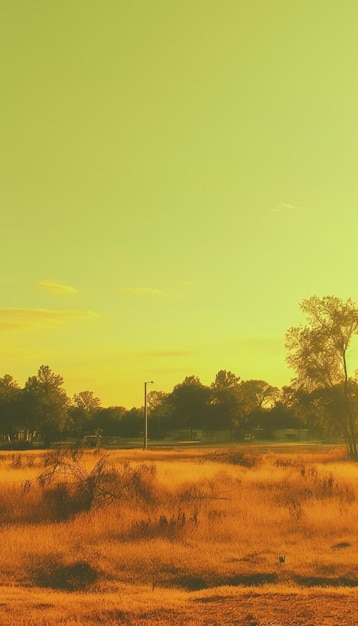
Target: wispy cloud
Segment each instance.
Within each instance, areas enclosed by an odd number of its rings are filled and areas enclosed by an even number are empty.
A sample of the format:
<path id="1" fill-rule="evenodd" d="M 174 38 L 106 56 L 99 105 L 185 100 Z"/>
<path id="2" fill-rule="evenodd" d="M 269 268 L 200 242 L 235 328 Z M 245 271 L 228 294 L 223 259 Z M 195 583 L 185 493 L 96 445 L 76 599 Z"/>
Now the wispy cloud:
<path id="1" fill-rule="evenodd" d="M 294 212 L 303 211 L 302 207 L 286 203 L 278 203 L 273 209 L 273 211 L 278 212 Z"/>
<path id="2" fill-rule="evenodd" d="M 56 280 L 44 280 L 37 283 L 38 288 L 45 292 L 50 293 L 61 295 L 66 295 L 71 294 L 78 293 L 77 289 L 60 281 Z"/>
<path id="3" fill-rule="evenodd" d="M 166 290 L 150 287 L 120 287 L 119 292 L 125 295 L 133 297 L 148 298 L 180 298 L 189 294 L 193 284 L 190 281 L 179 280 L 173 281 L 172 285 L 165 289 Z"/>
<path id="4" fill-rule="evenodd" d="M 97 317 L 96 313 L 92 311 L 75 311 L 71 310 L 67 311 L 30 308 L 0 308 L 0 330 L 21 330 L 36 329 L 44 327 L 63 325 L 64 324 Z"/>
<path id="5" fill-rule="evenodd" d="M 146 287 L 120 287 L 120 292 L 131 296 L 138 297 L 144 297 L 155 298 L 164 296 L 165 294 L 164 292 L 158 289 Z"/>
<path id="6" fill-rule="evenodd" d="M 139 356 L 151 357 L 156 358 L 175 358 L 191 356 L 197 356 L 198 352 L 193 351 L 177 350 L 161 350 L 163 351 L 157 350 L 159 351 L 148 351 L 139 353 Z"/>

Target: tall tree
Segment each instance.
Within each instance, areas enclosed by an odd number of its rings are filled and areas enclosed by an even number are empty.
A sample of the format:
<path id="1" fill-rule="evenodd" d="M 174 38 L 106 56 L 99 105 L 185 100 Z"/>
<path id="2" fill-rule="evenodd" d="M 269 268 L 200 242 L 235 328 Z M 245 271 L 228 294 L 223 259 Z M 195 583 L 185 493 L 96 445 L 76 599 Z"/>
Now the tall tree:
<path id="1" fill-rule="evenodd" d="M 321 298 L 314 296 L 303 301 L 300 306 L 307 319 L 306 326 L 291 327 L 286 334 L 287 361 L 289 365 L 296 373 L 295 386 L 314 394 L 316 407 L 323 416 L 322 406 L 329 407 L 326 413 L 326 419 L 334 419 L 337 427 L 345 439 L 350 458 L 358 459 L 355 403 L 354 399 L 355 393 L 348 373 L 347 353 L 354 335 L 358 334 L 358 309 L 351 299 L 345 301 L 333 296 L 328 296 Z"/>
<path id="2" fill-rule="evenodd" d="M 211 397 L 211 413 L 210 418 L 211 426 L 215 429 L 232 429 L 234 423 L 238 420 L 240 411 L 240 402 L 239 398 L 240 390 L 240 378 L 230 371 L 225 370 L 221 370 L 216 374 L 215 381 L 210 385 Z"/>
<path id="3" fill-rule="evenodd" d="M 195 376 L 190 376 L 185 378 L 183 382 L 175 386 L 169 397 L 173 413 L 173 418 L 176 423 L 176 427 L 189 429 L 192 437 L 192 430 L 196 428 L 203 428 L 208 411 L 210 393 L 210 389 L 202 384 L 199 378 Z"/>
<path id="4" fill-rule="evenodd" d="M 250 431 L 255 427 L 265 428 L 265 423 L 267 415 L 269 409 L 273 407 L 278 397 L 279 393 L 278 389 L 272 386 L 267 382 L 260 379 L 248 379 L 240 382 L 239 391 L 239 416 L 236 422 L 236 427 L 239 433 Z"/>
<path id="5" fill-rule="evenodd" d="M 147 397 L 149 409 L 149 421 L 151 434 L 154 434 L 159 437 L 170 430 L 171 407 L 169 399 L 169 394 L 161 391 L 153 390 L 149 392 Z"/>
<path id="6" fill-rule="evenodd" d="M 262 409 L 271 408 L 279 396 L 279 392 L 278 388 L 272 386 L 268 383 L 266 381 L 254 379 L 241 381 L 240 388 L 240 396 L 241 410 L 243 415 L 248 415 L 255 410 Z"/>
<path id="7" fill-rule="evenodd" d="M 32 426 L 33 430 L 37 430 L 42 436 L 46 447 L 62 432 L 63 432 L 68 424 L 68 410 L 69 400 L 63 387 L 63 378 L 52 371 L 49 366 L 42 365 L 39 369 L 37 375 L 31 377 L 26 381 L 24 391 L 25 408 L 28 424 Z"/>
<path id="8" fill-rule="evenodd" d="M 74 423 L 74 430 L 79 434 L 83 434 L 86 429 L 90 428 L 90 423 L 95 413 L 101 406 L 100 399 L 96 397 L 92 391 L 85 390 L 78 393 L 73 396 L 73 406 L 69 409 Z"/>
<path id="9" fill-rule="evenodd" d="M 21 425 L 19 421 L 20 415 L 20 409 L 21 391 L 18 384 L 11 375 L 7 374 L 0 378 L 0 434 L 9 436 L 13 434 L 18 428 Z"/>
<path id="10" fill-rule="evenodd" d="M 125 418 L 128 410 L 121 406 L 112 406 L 105 408 L 99 408 L 95 410 L 91 419 L 91 426 L 93 431 L 99 431 L 106 436 L 125 436 L 126 429 Z"/>

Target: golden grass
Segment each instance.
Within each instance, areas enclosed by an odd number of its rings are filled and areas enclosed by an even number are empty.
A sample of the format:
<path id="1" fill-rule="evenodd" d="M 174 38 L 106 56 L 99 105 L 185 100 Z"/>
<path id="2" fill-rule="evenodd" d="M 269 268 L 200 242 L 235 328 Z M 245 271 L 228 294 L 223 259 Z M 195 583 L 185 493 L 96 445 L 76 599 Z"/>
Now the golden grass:
<path id="1" fill-rule="evenodd" d="M 0 515 L 2 546 L 0 553 L 0 582 L 3 590 L 0 608 L 0 624 L 58 624 L 171 623 L 231 623 L 223 621 L 205 622 L 206 600 L 220 613 L 220 605 L 239 595 L 244 606 L 254 589 L 259 598 L 282 594 L 311 598 L 317 587 L 327 588 L 322 597 L 334 596 L 343 608 L 345 594 L 351 599 L 358 587 L 357 556 L 358 466 L 344 460 L 341 449 L 328 452 L 275 453 L 237 447 L 226 450 L 112 451 L 104 456 L 87 450 L 80 458 L 63 457 L 61 469 L 48 482 L 34 480 L 52 467 L 49 456 L 42 452 L 0 453 Z M 28 611 L 14 610 L 21 596 L 27 598 Z M 285 555 L 285 563 L 279 561 L 279 555 Z M 177 616 L 180 605 L 183 622 Z"/>

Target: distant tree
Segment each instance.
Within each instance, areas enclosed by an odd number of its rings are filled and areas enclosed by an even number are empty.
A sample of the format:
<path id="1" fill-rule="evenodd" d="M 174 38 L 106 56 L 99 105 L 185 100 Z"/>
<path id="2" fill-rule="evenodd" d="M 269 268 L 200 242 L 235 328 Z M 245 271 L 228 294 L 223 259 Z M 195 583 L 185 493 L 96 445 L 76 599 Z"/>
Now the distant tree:
<path id="1" fill-rule="evenodd" d="M 303 301 L 300 306 L 307 319 L 306 326 L 291 327 L 286 333 L 287 363 L 297 373 L 292 385 L 310 395 L 310 405 L 316 416 L 332 429 L 344 436 L 349 457 L 358 459 L 357 442 L 357 415 L 355 403 L 356 390 L 348 371 L 347 353 L 354 335 L 358 334 L 358 309 L 351 299 L 344 301 L 331 295 L 321 298 L 314 296 Z"/>
<path id="2" fill-rule="evenodd" d="M 211 405 L 210 418 L 210 427 L 216 429 L 232 429 L 234 423 L 239 419 L 240 407 L 240 378 L 230 371 L 224 370 L 220 370 L 216 375 L 215 380 L 210 387 L 210 401 Z"/>
<path id="3" fill-rule="evenodd" d="M 197 429 L 205 427 L 205 422 L 209 409 L 210 389 L 202 384 L 199 378 L 195 376 L 190 376 L 185 378 L 183 382 L 175 386 L 169 397 L 169 400 L 172 408 L 173 424 L 176 428 L 188 429 L 191 437 L 193 429 Z"/>
<path id="4" fill-rule="evenodd" d="M 272 386 L 264 380 L 249 379 L 241 382 L 240 387 L 240 395 L 241 411 L 243 415 L 248 415 L 253 411 L 259 409 L 264 409 L 272 407 L 279 396 L 279 392 L 278 388 Z"/>
<path id="5" fill-rule="evenodd" d="M 21 425 L 20 415 L 21 407 L 21 390 L 18 384 L 11 375 L 7 374 L 0 378 L 0 433 L 3 435 L 13 435 Z"/>
<path id="6" fill-rule="evenodd" d="M 300 428 L 305 427 L 315 432 L 318 437 L 323 436 L 325 432 L 328 433 L 326 426 L 318 417 L 316 408 L 312 402 L 313 398 L 311 398 L 310 393 L 302 387 L 295 385 L 289 385 L 282 388 L 279 400 L 277 404 L 279 414 L 281 406 L 285 413 L 294 417 L 297 423 L 297 426 L 290 425 L 290 419 L 287 426 L 281 426 L 284 427 L 295 427 Z"/>
<path id="7" fill-rule="evenodd" d="M 88 414 L 93 414 L 101 406 L 101 402 L 99 398 L 95 396 L 92 391 L 82 391 L 77 394 L 74 394 L 73 399 L 75 406 L 84 410 Z"/>
<path id="8" fill-rule="evenodd" d="M 307 424 L 300 420 L 298 413 L 295 408 L 286 406 L 280 401 L 273 406 L 265 410 L 265 411 L 261 416 L 261 422 L 265 429 L 269 437 L 272 437 L 274 429 L 292 429 L 303 428 Z"/>
<path id="9" fill-rule="evenodd" d="M 149 392 L 147 397 L 148 407 L 148 418 L 150 434 L 158 437 L 162 436 L 171 429 L 171 418 L 172 408 L 170 402 L 169 394 L 161 391 L 154 390 Z"/>
<path id="10" fill-rule="evenodd" d="M 42 365 L 39 369 L 37 375 L 31 377 L 26 381 L 24 391 L 24 410 L 28 427 L 39 432 L 43 438 L 45 447 L 48 447 L 51 441 L 56 439 L 68 426 L 69 422 L 68 410 L 69 400 L 63 387 L 63 378 L 55 373 L 46 365 Z"/>
<path id="11" fill-rule="evenodd" d="M 15 391 L 16 394 L 20 389 L 18 384 L 11 375 L 5 374 L 0 380 L 0 395 L 1 399 L 12 399 Z"/>
<path id="12" fill-rule="evenodd" d="M 82 391 L 73 396 L 73 403 L 69 410 L 71 416 L 73 421 L 74 429 L 77 434 L 82 434 L 87 430 L 91 428 L 91 422 L 93 419 L 94 415 L 101 405 L 100 399 L 96 397 L 92 391 Z"/>
<path id="13" fill-rule="evenodd" d="M 267 431 L 266 420 L 268 410 L 274 406 L 279 396 L 279 390 L 265 381 L 258 379 L 252 379 L 241 381 L 239 391 L 239 416 L 236 422 L 236 427 L 237 433 L 241 435 L 246 431 L 250 432 L 255 428 L 262 428 Z M 266 431 L 266 436 L 269 434 Z"/>
<path id="14" fill-rule="evenodd" d="M 97 408 L 94 412 L 90 423 L 93 430 L 100 430 L 104 436 L 113 436 L 117 437 L 121 436 L 125 436 L 125 418 L 127 411 L 124 407 L 118 406 L 111 406 L 113 407 Z"/>
<path id="15" fill-rule="evenodd" d="M 121 421 L 121 436 L 126 437 L 139 437 L 143 433 L 144 427 L 144 421 L 143 408 L 138 408 L 134 407 L 125 412 Z"/>

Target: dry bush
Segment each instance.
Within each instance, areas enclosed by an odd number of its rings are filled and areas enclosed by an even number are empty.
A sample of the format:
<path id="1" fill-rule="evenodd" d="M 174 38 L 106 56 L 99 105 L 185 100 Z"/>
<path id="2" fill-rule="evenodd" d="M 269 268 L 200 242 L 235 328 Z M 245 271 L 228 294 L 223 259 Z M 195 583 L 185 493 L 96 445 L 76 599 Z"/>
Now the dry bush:
<path id="1" fill-rule="evenodd" d="M 218 452 L 216 451 L 207 455 L 207 459 L 217 462 L 222 463 L 228 463 L 233 465 L 237 465 L 242 467 L 251 468 L 258 465 L 262 458 L 260 454 L 254 451 L 249 452 L 241 450 L 235 447 L 229 449 Z"/>
<path id="2" fill-rule="evenodd" d="M 119 467 L 115 467 L 109 463 L 105 455 L 101 456 L 89 470 L 81 460 L 83 454 L 70 450 L 52 452 L 45 456 L 43 461 L 45 468 L 35 479 L 27 480 L 23 483 L 24 494 L 28 505 L 28 521 L 40 520 L 45 521 L 59 521 L 68 519 L 82 512 L 87 512 L 94 508 L 106 505 L 114 500 L 121 500 L 127 502 L 139 501 L 143 505 L 149 506 L 160 497 L 160 490 L 157 483 L 156 469 L 154 465 L 141 464 L 133 467 L 128 463 L 124 463 Z M 42 517 L 34 515 L 30 505 L 35 501 L 37 505 L 40 497 Z M 37 497 L 33 498 L 34 491 Z M 27 498 L 30 493 L 32 497 Z"/>
<path id="3" fill-rule="evenodd" d="M 69 591 L 87 590 L 97 581 L 100 575 L 99 571 L 91 564 L 85 560 L 72 560 L 68 557 L 66 559 L 55 554 L 47 554 L 32 562 L 29 571 L 31 578 L 38 587 L 46 587 Z"/>
<path id="4" fill-rule="evenodd" d="M 333 499 L 343 505 L 350 505 L 356 500 L 356 491 L 352 485 L 343 480 L 337 480 L 332 471 L 328 471 L 320 469 L 315 465 L 308 466 L 301 462 L 287 461 L 283 464 L 282 460 L 277 460 L 274 465 L 281 468 L 284 467 L 286 471 L 282 480 L 276 484 L 269 483 L 263 486 L 265 490 L 270 489 L 270 496 L 280 505 L 286 506 L 291 514 L 295 519 L 299 519 L 303 514 L 305 505 L 309 504 L 310 509 L 317 501 L 325 501 Z"/>

